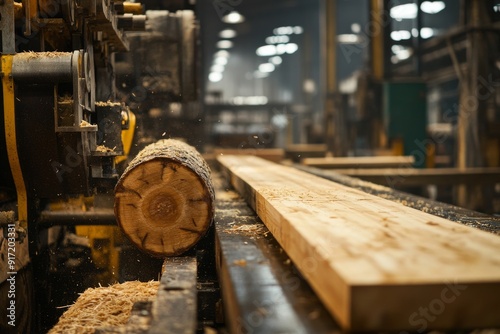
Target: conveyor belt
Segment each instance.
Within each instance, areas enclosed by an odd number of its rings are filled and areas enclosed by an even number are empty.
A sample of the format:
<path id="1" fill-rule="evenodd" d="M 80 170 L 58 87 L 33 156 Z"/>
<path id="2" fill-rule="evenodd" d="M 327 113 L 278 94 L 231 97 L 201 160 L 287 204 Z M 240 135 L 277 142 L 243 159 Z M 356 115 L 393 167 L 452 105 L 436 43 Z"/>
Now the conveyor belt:
<path id="1" fill-rule="evenodd" d="M 226 326 L 231 333 L 333 333 L 339 331 L 335 322 L 265 226 L 245 202 L 234 193 L 219 187 L 217 194 L 216 219 L 215 217 L 217 265 L 224 306 Z"/>

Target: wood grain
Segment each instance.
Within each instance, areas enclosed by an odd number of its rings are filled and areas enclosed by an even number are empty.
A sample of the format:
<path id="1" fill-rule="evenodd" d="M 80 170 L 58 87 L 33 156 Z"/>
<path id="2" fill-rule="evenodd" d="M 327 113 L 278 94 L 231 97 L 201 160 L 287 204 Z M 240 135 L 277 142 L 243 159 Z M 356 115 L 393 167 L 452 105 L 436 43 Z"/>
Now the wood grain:
<path id="1" fill-rule="evenodd" d="M 335 169 L 335 172 L 341 174 L 359 178 L 363 180 L 393 187 L 408 187 L 432 184 L 437 185 L 479 184 L 492 184 L 500 182 L 500 168 L 428 168 L 422 169 L 410 168 L 404 166 L 400 168 L 384 168 L 368 169 L 362 168 L 340 169 Z"/>
<path id="2" fill-rule="evenodd" d="M 319 168 L 331 169 L 336 168 L 402 168 L 406 167 L 407 168 L 412 166 L 415 160 L 413 156 L 371 156 L 369 157 L 336 157 L 314 158 L 307 158 L 302 160 L 303 165 Z"/>
<path id="3" fill-rule="evenodd" d="M 346 330 L 401 330 L 422 331 L 434 328 L 449 329 L 499 326 L 500 288 L 500 238 L 492 234 L 471 228 L 346 187 L 291 168 L 270 163 L 254 157 L 223 156 L 218 159 L 233 185 L 254 209 L 311 285 L 325 305 Z"/>
<path id="4" fill-rule="evenodd" d="M 193 246 L 206 233 L 210 226 L 214 215 L 214 192 L 210 176 L 210 169 L 199 153 L 192 147 L 184 143 L 174 140 L 164 140 L 148 146 L 134 158 L 119 180 L 115 189 L 115 214 L 119 225 L 127 236 L 138 248 L 155 256 L 173 256 L 181 254 Z"/>

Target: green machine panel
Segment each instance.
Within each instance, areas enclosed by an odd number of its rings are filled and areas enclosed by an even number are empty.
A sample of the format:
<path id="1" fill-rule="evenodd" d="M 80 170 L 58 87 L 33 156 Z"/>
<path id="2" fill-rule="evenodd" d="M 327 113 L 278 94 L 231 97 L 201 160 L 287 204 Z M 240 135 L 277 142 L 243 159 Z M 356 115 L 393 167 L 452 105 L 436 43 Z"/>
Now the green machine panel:
<path id="1" fill-rule="evenodd" d="M 425 165 L 427 134 L 426 133 L 427 120 L 426 99 L 426 84 L 422 82 L 413 80 L 385 82 L 383 85 L 383 100 L 384 120 L 388 138 L 391 140 L 399 138 L 404 142 L 404 155 L 413 155 L 415 158 L 415 167 L 424 167 Z"/>

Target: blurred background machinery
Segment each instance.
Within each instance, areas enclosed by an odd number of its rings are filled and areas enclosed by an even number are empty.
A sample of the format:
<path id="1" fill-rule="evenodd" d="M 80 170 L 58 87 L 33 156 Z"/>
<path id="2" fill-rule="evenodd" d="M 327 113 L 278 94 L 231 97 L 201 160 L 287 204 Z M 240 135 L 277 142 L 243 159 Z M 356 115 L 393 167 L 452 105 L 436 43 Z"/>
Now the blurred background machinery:
<path id="1" fill-rule="evenodd" d="M 1 267 L 0 308 L 6 306 L 9 272 L 16 273 L 19 303 L 21 330 L 41 333 L 51 327 L 67 306 L 86 288 L 116 281 L 156 279 L 162 262 L 137 252 L 116 227 L 113 205 L 113 188 L 128 162 L 145 146 L 162 138 L 181 138 L 204 153 L 207 161 L 224 154 L 251 154 L 286 163 L 313 174 L 459 222 L 484 222 L 494 231 L 500 211 L 500 47 L 499 40 L 500 0 L 274 0 L 215 0 L 211 1 L 173 0 L 116 1 L 112 0 L 0 0 L 1 61 L 0 184 Z M 200 270 L 201 322 L 213 323 L 217 317 L 218 285 L 214 267 L 214 239 L 220 240 L 219 259 L 238 259 L 241 242 L 253 243 L 248 235 L 212 231 L 194 252 L 209 259 Z M 258 224 L 258 219 L 243 203 L 218 206 L 222 226 L 231 227 L 235 207 L 242 212 L 239 222 L 244 225 L 248 216 Z M 277 257 L 262 271 L 271 272 L 286 261 L 274 240 L 254 251 Z M 258 311 L 250 300 L 234 294 L 248 315 Z M 352 179 L 348 175 L 389 187 L 384 189 Z M 227 286 L 244 289 L 248 286 L 232 281 Z M 15 243 L 16 255 L 9 254 L 9 240 Z M 321 312 L 320 317 L 328 325 L 332 320 Z M 2 317 L 0 331 L 7 325 Z M 260 274 L 249 266 L 248 273 Z M 276 289 L 287 284 L 278 281 Z"/>
<path id="2" fill-rule="evenodd" d="M 198 89 L 198 26 L 191 3 L 182 1 L 170 1 L 145 3 L 103 0 L 91 1 L 46 1 L 30 0 L 19 2 L 7 0 L 0 4 L 0 28 L 2 35 L 2 116 L 0 122 L 0 174 L 2 226 L 6 233 L 2 243 L 2 283 L 10 276 L 6 272 L 17 272 L 18 310 L 27 309 L 18 325 L 22 332 L 42 332 L 51 327 L 63 310 L 55 307 L 71 303 L 83 289 L 101 283 L 137 279 L 155 279 L 161 263 L 135 252 L 117 229 L 112 210 L 114 186 L 130 152 L 134 153 L 154 137 L 161 138 L 151 119 L 168 103 L 178 103 L 179 107 L 197 111 Z M 9 268 L 7 227 L 15 223 L 15 265 Z M 2 284 L 1 305 L 7 303 L 6 284 Z M 136 266 L 151 263 L 151 269 L 138 271 Z M 2 318 L 0 325 L 7 329 L 6 319 Z M 94 272 L 83 277 L 80 272 Z"/>

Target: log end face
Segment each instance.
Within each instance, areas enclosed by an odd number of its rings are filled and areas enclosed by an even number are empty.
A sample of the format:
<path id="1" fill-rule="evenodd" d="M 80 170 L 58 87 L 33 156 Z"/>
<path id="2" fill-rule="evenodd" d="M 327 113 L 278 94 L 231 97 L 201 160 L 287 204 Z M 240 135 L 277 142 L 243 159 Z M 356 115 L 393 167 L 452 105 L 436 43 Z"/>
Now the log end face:
<path id="1" fill-rule="evenodd" d="M 115 189 L 115 213 L 118 224 L 127 237 L 140 249 L 145 252 L 157 257 L 175 256 L 181 254 L 194 246 L 207 231 L 211 224 L 214 214 L 213 203 L 214 199 L 211 181 L 199 176 L 196 172 L 183 164 L 171 159 L 155 158 L 137 165 L 122 175 Z"/>

